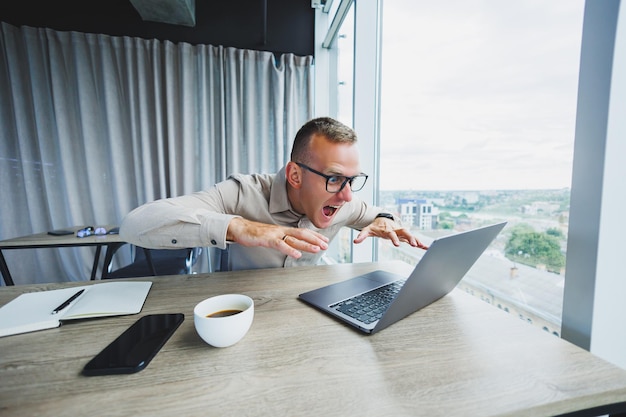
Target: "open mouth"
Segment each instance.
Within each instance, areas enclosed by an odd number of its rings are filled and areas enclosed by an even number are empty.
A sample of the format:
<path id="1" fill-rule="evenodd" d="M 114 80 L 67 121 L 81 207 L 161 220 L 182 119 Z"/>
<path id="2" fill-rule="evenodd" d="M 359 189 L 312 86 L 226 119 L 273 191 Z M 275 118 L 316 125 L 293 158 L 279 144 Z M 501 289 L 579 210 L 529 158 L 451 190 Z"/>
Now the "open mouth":
<path id="1" fill-rule="evenodd" d="M 332 217 L 336 212 L 339 208 L 339 206 L 332 206 L 328 205 L 330 206 L 324 206 L 323 209 L 323 214 L 328 217 Z"/>

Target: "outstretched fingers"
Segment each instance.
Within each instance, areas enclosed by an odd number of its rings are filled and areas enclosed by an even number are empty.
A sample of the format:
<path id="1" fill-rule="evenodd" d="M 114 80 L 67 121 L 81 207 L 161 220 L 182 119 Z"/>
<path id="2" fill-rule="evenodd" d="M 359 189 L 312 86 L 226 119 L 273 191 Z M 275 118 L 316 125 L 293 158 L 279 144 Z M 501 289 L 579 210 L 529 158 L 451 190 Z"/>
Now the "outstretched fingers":
<path id="1" fill-rule="evenodd" d="M 354 243 L 357 244 L 362 242 L 369 237 L 377 237 L 390 240 L 394 246 L 399 247 L 401 243 L 406 243 L 414 247 L 424 249 L 428 249 L 428 247 L 422 243 L 406 229 L 400 228 L 395 229 L 387 224 L 382 226 L 378 226 L 373 223 L 372 224 L 364 228 L 357 236 L 354 240 Z"/>
<path id="2" fill-rule="evenodd" d="M 290 228 L 288 229 L 283 229 L 284 234 L 278 243 L 280 251 L 287 254 L 287 255 L 292 256 L 289 252 L 299 252 L 301 257 L 301 251 L 312 253 L 318 253 L 319 251 L 328 249 L 328 243 L 329 239 L 325 236 L 312 230 L 296 228 Z"/>

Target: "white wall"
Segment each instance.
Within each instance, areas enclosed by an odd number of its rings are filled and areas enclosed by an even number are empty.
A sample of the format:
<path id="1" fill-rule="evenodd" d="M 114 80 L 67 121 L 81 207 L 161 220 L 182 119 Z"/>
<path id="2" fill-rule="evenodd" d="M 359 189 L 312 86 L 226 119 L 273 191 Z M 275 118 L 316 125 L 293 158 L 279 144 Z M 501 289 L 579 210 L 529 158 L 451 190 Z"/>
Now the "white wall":
<path id="1" fill-rule="evenodd" d="M 621 322 L 626 316 L 626 276 L 623 263 L 626 234 L 624 210 L 626 205 L 626 72 L 626 15 L 619 0 L 591 1 L 586 2 L 583 33 L 573 172 L 562 329 L 562 337 L 621 367 L 626 368 L 626 326 Z"/>
<path id="2" fill-rule="evenodd" d="M 622 321 L 626 316 L 626 299 L 625 250 L 626 228 L 624 228 L 626 203 L 626 30 L 626 12 L 620 6 L 615 39 L 608 113 L 602 201 L 600 219 L 598 258 L 594 315 L 592 328 L 591 351 L 626 369 L 626 326 Z"/>

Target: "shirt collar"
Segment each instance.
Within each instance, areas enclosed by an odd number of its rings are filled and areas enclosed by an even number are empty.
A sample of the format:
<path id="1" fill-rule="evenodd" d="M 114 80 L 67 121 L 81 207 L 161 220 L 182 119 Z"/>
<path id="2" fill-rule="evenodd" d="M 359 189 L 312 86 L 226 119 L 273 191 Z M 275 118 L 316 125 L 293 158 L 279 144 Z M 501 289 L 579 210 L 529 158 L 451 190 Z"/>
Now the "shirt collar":
<path id="1" fill-rule="evenodd" d="M 290 212 L 298 217 L 303 217 L 294 211 L 289 201 L 287 193 L 287 184 L 285 167 L 283 167 L 276 175 L 271 187 L 269 209 L 271 214 L 286 212 Z"/>

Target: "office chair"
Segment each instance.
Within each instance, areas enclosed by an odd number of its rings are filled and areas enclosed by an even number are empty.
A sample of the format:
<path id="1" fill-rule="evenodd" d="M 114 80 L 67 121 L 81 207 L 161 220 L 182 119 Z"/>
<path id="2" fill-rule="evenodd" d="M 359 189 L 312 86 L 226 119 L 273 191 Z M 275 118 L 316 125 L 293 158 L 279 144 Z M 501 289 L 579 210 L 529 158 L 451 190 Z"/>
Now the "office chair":
<path id="1" fill-rule="evenodd" d="M 147 249 L 133 245 L 134 256 L 132 263 L 113 271 L 105 271 L 101 279 L 125 278 L 145 276 L 192 274 L 192 269 L 202 252 L 202 248 L 192 248 L 169 250 L 163 250 Z"/>

